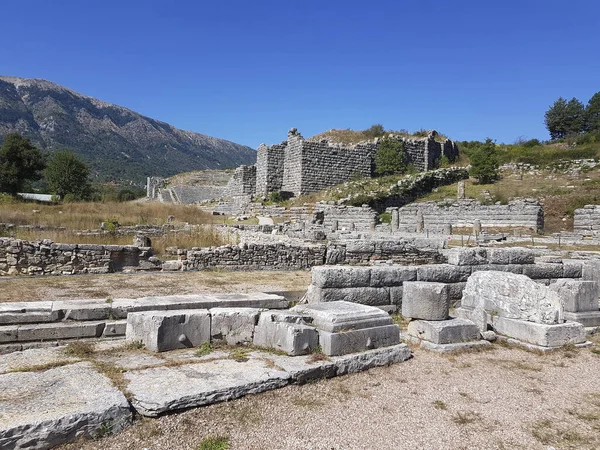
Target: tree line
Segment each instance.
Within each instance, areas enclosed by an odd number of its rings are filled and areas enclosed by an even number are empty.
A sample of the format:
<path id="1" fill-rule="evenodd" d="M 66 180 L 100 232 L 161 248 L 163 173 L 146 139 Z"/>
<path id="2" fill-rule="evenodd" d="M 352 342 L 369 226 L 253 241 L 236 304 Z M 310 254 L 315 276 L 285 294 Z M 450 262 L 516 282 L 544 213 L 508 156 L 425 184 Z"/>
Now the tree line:
<path id="1" fill-rule="evenodd" d="M 87 164 L 79 158 L 77 154 L 68 149 L 59 150 L 46 155 L 27 138 L 15 133 L 6 136 L 0 148 L 0 191 L 14 196 L 31 188 L 32 183 L 42 180 L 46 187 L 44 190 L 64 201 L 85 201 L 98 199 L 98 192 L 94 189 L 90 180 L 90 170 Z M 136 193 L 130 190 L 122 190 L 115 200 L 132 200 L 136 197 Z"/>
<path id="2" fill-rule="evenodd" d="M 575 97 L 568 101 L 562 97 L 558 98 L 545 113 L 544 121 L 552 140 L 561 139 L 573 135 L 577 135 L 585 133 L 593 133 L 600 132 L 600 92 L 596 92 L 589 100 L 586 106 Z"/>

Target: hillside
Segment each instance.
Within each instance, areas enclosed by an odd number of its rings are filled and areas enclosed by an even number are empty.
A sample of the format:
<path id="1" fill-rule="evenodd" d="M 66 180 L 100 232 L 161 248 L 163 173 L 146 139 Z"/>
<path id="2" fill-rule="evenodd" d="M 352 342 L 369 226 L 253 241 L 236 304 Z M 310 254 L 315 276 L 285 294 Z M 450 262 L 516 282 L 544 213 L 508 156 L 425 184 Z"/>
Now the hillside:
<path id="1" fill-rule="evenodd" d="M 257 154 L 250 147 L 193 132 L 180 130 L 166 123 L 143 116 L 126 108 L 98 100 L 45 80 L 0 76 L 0 142 L 8 133 L 17 132 L 30 138 L 34 143 L 45 151 L 67 148 L 74 150 L 86 160 L 97 178 L 103 180 L 143 182 L 146 176 L 168 176 L 192 170 L 229 168 L 254 163 Z"/>

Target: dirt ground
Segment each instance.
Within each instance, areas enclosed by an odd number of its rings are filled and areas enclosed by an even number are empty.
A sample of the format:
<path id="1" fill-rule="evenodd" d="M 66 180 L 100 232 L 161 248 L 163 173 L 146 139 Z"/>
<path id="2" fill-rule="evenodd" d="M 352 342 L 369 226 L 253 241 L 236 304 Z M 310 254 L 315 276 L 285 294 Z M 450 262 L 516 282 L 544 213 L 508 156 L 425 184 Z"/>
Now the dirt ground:
<path id="1" fill-rule="evenodd" d="M 311 272 L 307 270 L 290 272 L 278 271 L 268 271 L 236 272 L 213 270 L 196 272 L 165 272 L 95 275 L 16 277 L 0 277 L 0 302 L 53 300 L 59 299 L 106 298 L 135 298 L 149 296 L 219 292 L 238 293 L 306 290 L 311 281 Z"/>
<path id="2" fill-rule="evenodd" d="M 600 447 L 600 346 L 583 349 L 568 348 L 544 355 L 494 344 L 491 351 L 444 356 L 416 349 L 413 358 L 406 362 L 361 373 L 299 386 L 290 386 L 274 391 L 154 419 L 138 418 L 133 426 L 119 434 L 63 446 L 63 450 L 86 449 L 118 450 L 123 449 L 321 449 L 531 449 L 567 448 L 590 449 Z M 229 443 L 229 447 L 207 446 L 206 438 L 216 438 Z"/>

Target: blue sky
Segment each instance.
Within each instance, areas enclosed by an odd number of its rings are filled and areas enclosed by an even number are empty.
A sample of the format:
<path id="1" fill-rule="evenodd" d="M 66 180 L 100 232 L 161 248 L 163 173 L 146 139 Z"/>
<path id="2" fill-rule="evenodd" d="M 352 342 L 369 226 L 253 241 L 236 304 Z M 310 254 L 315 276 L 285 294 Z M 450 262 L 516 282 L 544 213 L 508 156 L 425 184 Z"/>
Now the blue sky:
<path id="1" fill-rule="evenodd" d="M 559 96 L 578 98 L 585 103 L 600 87 L 600 3 L 596 0 L 523 0 L 519 1 L 461 0 L 320 1 L 304 0 L 251 1 L 59 0 L 21 0 L 2 3 L 2 44 L 0 48 L 0 74 L 47 79 L 93 97 L 115 103 L 178 127 L 257 147 L 261 142 L 274 143 L 284 140 L 290 127 L 296 127 L 306 137 L 331 128 L 365 129 L 378 122 L 388 129 L 436 129 L 456 140 L 493 138 L 500 142 L 512 142 L 520 136 L 548 139 L 542 115 Z"/>

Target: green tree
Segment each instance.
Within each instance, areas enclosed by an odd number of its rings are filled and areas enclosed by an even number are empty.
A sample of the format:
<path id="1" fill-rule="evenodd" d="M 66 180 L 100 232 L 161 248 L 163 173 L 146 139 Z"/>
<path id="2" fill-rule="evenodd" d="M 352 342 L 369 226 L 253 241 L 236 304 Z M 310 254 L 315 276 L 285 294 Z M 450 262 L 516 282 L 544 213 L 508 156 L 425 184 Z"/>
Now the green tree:
<path id="1" fill-rule="evenodd" d="M 362 131 L 363 135 L 368 138 L 371 139 L 383 136 L 385 134 L 385 130 L 383 126 L 380 124 L 376 124 L 371 126 L 371 127 L 367 129 Z"/>
<path id="2" fill-rule="evenodd" d="M 375 173 L 379 176 L 395 174 L 404 172 L 406 169 L 406 158 L 403 141 L 389 138 L 384 138 L 379 141 L 378 149 L 375 155 Z"/>
<path id="3" fill-rule="evenodd" d="M 77 200 L 86 200 L 90 198 L 92 191 L 88 177 L 90 172 L 88 167 L 85 162 L 81 161 L 77 155 L 70 150 L 61 150 L 53 154 L 49 162 L 45 171 L 45 178 L 50 190 L 53 194 L 58 195 L 64 199 L 67 195 L 70 199 Z"/>
<path id="4" fill-rule="evenodd" d="M 600 92 L 596 92 L 590 99 L 585 109 L 585 128 L 584 126 L 586 132 L 592 132 L 600 130 Z"/>
<path id="5" fill-rule="evenodd" d="M 41 172 L 45 166 L 45 161 L 42 152 L 30 142 L 28 138 L 15 133 L 7 135 L 0 149 L 0 192 L 6 192 L 14 196 L 29 182 L 41 179 Z"/>
<path id="6" fill-rule="evenodd" d="M 553 140 L 563 138 L 571 134 L 580 134 L 584 129 L 584 122 L 585 110 L 584 106 L 578 99 L 574 98 L 568 101 L 560 96 L 545 114 L 545 124 Z"/>
<path id="7" fill-rule="evenodd" d="M 471 163 L 470 176 L 476 178 L 480 184 L 486 184 L 492 182 L 499 178 L 498 169 L 499 165 L 497 152 L 495 143 L 488 137 L 485 142 L 470 153 L 470 159 Z"/>

